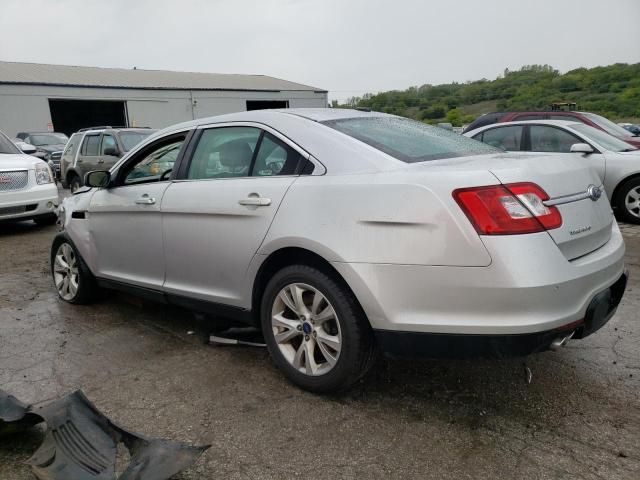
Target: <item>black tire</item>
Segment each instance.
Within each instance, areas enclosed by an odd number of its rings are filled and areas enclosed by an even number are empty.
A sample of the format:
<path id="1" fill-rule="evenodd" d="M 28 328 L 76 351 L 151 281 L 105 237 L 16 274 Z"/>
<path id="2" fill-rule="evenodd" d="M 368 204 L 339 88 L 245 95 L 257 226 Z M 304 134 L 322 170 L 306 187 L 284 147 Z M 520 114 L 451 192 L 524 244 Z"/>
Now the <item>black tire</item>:
<path id="1" fill-rule="evenodd" d="M 372 330 L 367 318 L 350 289 L 336 276 L 307 265 L 293 265 L 284 268 L 276 273 L 267 284 L 261 303 L 261 323 L 266 344 L 275 364 L 292 383 L 306 390 L 318 393 L 334 392 L 347 389 L 364 376 L 372 365 L 376 355 L 376 348 Z M 341 349 L 335 365 L 326 373 L 316 376 L 309 375 L 300 371 L 293 366 L 281 351 L 275 339 L 271 319 L 271 311 L 277 296 L 284 287 L 294 283 L 300 283 L 308 285 L 321 293 L 335 310 L 341 334 Z"/>
<path id="2" fill-rule="evenodd" d="M 624 222 L 638 224 L 640 224 L 640 204 L 636 207 L 630 209 L 626 202 L 627 196 L 634 190 L 640 193 L 640 177 L 636 177 L 628 180 L 618 187 L 615 200 L 614 198 L 614 205 L 618 219 Z"/>
<path id="3" fill-rule="evenodd" d="M 49 226 L 55 224 L 57 220 L 57 216 L 54 214 L 45 214 L 47 215 L 37 216 L 39 217 L 34 217 L 33 220 L 38 226 Z"/>
<path id="4" fill-rule="evenodd" d="M 69 188 L 71 193 L 73 193 L 82 187 L 82 182 L 80 178 L 76 175 L 74 175 L 69 182 Z"/>
<path id="5" fill-rule="evenodd" d="M 51 272 L 54 284 L 61 299 L 73 304 L 88 304 L 93 302 L 99 298 L 100 291 L 95 278 L 89 269 L 73 243 L 63 232 L 54 238 L 51 250 L 50 259 Z M 65 298 L 61 293 L 56 284 L 56 279 L 54 270 L 55 258 L 59 249 L 63 244 L 67 244 L 72 251 L 76 261 L 77 269 L 78 286 L 75 294 L 70 298 Z"/>

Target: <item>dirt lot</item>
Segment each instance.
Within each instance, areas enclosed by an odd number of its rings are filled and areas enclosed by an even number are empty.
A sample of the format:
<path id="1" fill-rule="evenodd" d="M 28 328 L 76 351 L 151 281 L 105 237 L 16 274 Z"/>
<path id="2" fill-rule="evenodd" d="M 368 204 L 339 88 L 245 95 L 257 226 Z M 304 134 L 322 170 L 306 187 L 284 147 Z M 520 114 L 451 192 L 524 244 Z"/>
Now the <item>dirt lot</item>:
<path id="1" fill-rule="evenodd" d="M 640 264 L 640 228 L 625 227 L 631 283 L 617 316 L 597 334 L 582 341 L 574 341 L 558 353 L 549 352 L 525 359 L 533 374 L 532 384 L 526 384 L 522 360 L 498 361 L 382 361 L 368 378 L 346 395 L 321 397 L 306 393 L 288 384 L 273 366 L 263 348 L 210 347 L 202 342 L 207 329 L 187 311 L 145 304 L 116 294 L 95 306 L 75 307 L 59 301 L 48 275 L 48 249 L 56 228 L 41 228 L 29 223 L 0 226 L 0 387 L 29 402 L 54 398 L 80 388 L 111 418 L 137 432 L 213 446 L 194 467 L 176 478 L 188 479 L 329 478 L 413 478 L 640 479 L 640 327 L 638 323 Z M 23 464 L 38 444 L 42 433 L 37 431 L 0 440 L 0 480 L 32 479 L 30 469 Z"/>

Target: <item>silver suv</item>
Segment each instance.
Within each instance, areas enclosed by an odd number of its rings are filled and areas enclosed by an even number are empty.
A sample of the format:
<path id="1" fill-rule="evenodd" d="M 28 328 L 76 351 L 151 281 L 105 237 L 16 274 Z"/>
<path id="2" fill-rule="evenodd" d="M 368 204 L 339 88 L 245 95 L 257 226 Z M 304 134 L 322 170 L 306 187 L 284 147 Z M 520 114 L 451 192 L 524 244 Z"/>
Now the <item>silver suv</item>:
<path id="1" fill-rule="evenodd" d="M 155 131 L 147 128 L 126 128 L 97 127 L 89 129 L 83 129 L 72 135 L 65 147 L 60 162 L 60 178 L 63 186 L 74 192 L 83 185 L 85 174 L 92 170 L 108 170 L 126 153 Z"/>

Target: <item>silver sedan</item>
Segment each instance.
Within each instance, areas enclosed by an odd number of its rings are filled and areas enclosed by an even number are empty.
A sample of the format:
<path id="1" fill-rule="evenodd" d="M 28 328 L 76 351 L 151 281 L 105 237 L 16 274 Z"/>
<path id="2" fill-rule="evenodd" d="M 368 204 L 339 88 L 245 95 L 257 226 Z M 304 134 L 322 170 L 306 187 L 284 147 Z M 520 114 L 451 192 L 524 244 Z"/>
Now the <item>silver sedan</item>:
<path id="1" fill-rule="evenodd" d="M 90 171 L 86 179 L 87 188 L 66 199 L 60 210 L 62 231 L 54 240 L 51 252 L 52 275 L 61 299 L 75 304 L 93 301 L 100 288 L 121 289 L 260 327 L 274 362 L 293 383 L 317 393 L 347 388 L 366 373 L 378 353 L 431 356 L 523 355 L 561 346 L 570 338 L 582 338 L 594 332 L 612 317 L 625 289 L 624 244 L 596 173 L 571 156 L 553 155 L 531 159 L 506 153 L 454 133 L 396 116 L 342 109 L 293 109 L 236 113 L 179 124 L 156 133 L 120 160 L 110 171 Z M 176 158 L 149 169 L 159 153 L 177 151 Z"/>
<path id="2" fill-rule="evenodd" d="M 640 224 L 640 150 L 633 146 L 603 131 L 579 122 L 552 120 L 509 122 L 496 124 L 469 131 L 465 135 L 491 145 L 515 152 L 526 152 L 530 155 L 564 154 L 578 158 L 585 165 L 594 168 L 602 181 L 606 193 L 614 209 L 621 220 L 631 223 Z"/>

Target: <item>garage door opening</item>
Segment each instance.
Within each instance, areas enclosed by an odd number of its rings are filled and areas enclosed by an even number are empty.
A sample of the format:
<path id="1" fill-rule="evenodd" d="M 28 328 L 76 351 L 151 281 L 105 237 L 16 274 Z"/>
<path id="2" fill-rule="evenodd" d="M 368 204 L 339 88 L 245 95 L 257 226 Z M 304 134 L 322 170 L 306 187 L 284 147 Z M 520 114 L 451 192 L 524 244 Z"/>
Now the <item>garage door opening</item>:
<path id="1" fill-rule="evenodd" d="M 126 106 L 124 101 L 80 100 L 71 100 L 49 99 L 49 104 L 54 131 L 62 132 L 70 136 L 72 134 L 83 128 L 98 126 L 128 126 L 126 111 Z"/>
<path id="2" fill-rule="evenodd" d="M 272 109 L 289 108 L 289 100 L 267 101 L 262 100 L 258 101 L 250 100 L 246 100 L 246 107 L 247 111 L 257 110 L 264 109 Z"/>

